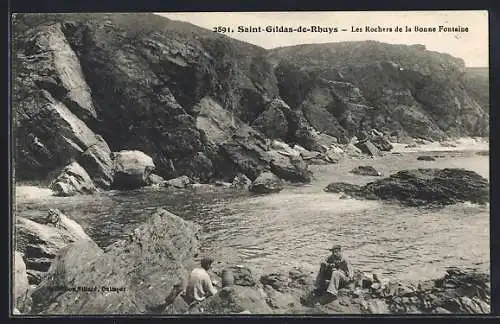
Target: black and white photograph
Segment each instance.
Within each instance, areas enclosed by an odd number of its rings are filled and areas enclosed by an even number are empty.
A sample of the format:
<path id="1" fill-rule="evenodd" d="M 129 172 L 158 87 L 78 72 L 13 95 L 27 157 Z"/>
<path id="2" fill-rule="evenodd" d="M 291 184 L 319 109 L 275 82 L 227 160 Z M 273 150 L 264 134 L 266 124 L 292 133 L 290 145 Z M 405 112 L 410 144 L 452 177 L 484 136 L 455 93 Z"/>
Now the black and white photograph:
<path id="1" fill-rule="evenodd" d="M 11 17 L 10 107 L 12 183 L 10 313 L 13 317 L 116 315 L 184 316 L 189 315 L 283 315 L 468 314 L 490 314 L 490 127 L 488 10 L 374 11 L 15 13 Z"/>

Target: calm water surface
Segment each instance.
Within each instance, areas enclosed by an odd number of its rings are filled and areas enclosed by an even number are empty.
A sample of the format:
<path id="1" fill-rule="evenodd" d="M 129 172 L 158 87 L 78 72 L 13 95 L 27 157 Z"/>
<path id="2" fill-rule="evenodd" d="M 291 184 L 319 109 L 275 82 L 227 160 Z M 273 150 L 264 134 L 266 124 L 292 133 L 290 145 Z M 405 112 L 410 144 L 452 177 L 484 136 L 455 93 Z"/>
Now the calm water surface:
<path id="1" fill-rule="evenodd" d="M 342 200 L 338 195 L 322 192 L 329 182 L 340 181 L 363 184 L 377 178 L 353 175 L 347 172 L 357 165 L 373 165 L 386 176 L 398 170 L 422 167 L 459 167 L 475 171 L 489 179 L 489 157 L 476 155 L 472 152 L 432 153 L 443 157 L 431 162 L 415 160 L 419 153 L 407 153 L 403 156 L 389 155 L 379 159 L 347 160 L 335 165 L 312 166 L 316 179 L 312 184 L 303 186 L 289 186 L 278 194 L 254 196 L 245 191 L 218 189 L 173 192 L 165 189 L 146 188 L 127 192 L 111 191 L 95 195 L 67 198 L 47 196 L 42 199 L 18 198 L 16 215 L 33 218 L 46 215 L 47 209 L 55 207 L 79 223 L 101 247 L 126 236 L 158 207 L 162 207 L 182 217 L 199 223 L 203 228 L 203 251 L 212 255 L 223 264 L 246 264 L 257 272 L 279 269 L 287 271 L 293 266 L 301 266 L 313 271 L 328 253 L 327 249 L 334 243 L 342 244 L 356 268 L 370 272 L 376 272 L 385 277 L 404 279 L 428 279 L 440 276 L 448 266 L 471 267 L 489 271 L 489 207 L 466 204 L 458 204 L 439 209 L 412 208 L 372 201 Z"/>

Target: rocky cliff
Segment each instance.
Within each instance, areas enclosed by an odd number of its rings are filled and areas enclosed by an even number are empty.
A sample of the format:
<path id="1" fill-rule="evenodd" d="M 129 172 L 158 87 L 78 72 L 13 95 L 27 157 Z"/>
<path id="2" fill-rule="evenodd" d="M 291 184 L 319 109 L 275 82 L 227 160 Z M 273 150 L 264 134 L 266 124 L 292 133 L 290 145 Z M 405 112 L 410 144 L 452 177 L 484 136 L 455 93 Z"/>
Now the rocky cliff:
<path id="1" fill-rule="evenodd" d="M 399 136 L 421 137 L 434 140 L 442 139 L 448 136 L 487 136 L 489 109 L 485 96 L 488 92 L 488 79 L 478 73 L 473 75 L 482 82 L 471 82 L 472 73 L 467 73 L 463 60 L 446 54 L 429 51 L 422 45 L 391 45 L 373 41 L 302 45 L 275 49 L 270 51 L 269 57 L 275 66 L 281 97 L 293 108 L 302 111 L 308 120 L 317 129 L 335 136 L 345 133 L 351 136 L 363 130 L 374 128 L 389 134 L 393 133 Z"/>
<path id="2" fill-rule="evenodd" d="M 256 158 L 245 148 L 259 146 L 269 138 L 275 138 L 316 151 L 322 150 L 317 131 L 340 138 L 353 136 L 362 130 L 376 128 L 384 132 L 435 139 L 461 135 L 487 135 L 488 107 L 476 88 L 469 95 L 471 82 L 464 82 L 464 62 L 448 55 L 429 52 L 419 46 L 398 46 L 372 42 L 298 46 L 270 51 L 191 25 L 151 14 L 18 14 L 13 21 L 12 58 L 12 98 L 16 146 L 16 178 L 20 180 L 51 178 L 70 163 L 77 162 L 88 174 L 97 187 L 108 189 L 113 183 L 112 152 L 124 150 L 138 150 L 152 157 L 158 175 L 168 179 L 184 175 L 204 181 L 214 178 L 231 178 L 240 171 L 253 179 L 264 170 L 271 170 L 271 160 Z M 245 146 L 241 145 L 241 125 L 249 136 L 245 137 Z"/>

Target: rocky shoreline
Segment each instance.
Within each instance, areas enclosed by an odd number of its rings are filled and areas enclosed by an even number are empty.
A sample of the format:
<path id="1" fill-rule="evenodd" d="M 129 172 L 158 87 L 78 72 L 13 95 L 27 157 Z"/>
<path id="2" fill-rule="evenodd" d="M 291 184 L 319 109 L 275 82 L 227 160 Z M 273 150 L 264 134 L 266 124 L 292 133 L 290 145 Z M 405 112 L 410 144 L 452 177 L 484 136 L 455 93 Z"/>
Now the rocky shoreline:
<path id="1" fill-rule="evenodd" d="M 102 250 L 87 236 L 80 232 L 79 226 L 64 215 L 59 215 L 63 225 L 52 223 L 30 225 L 40 229 L 37 233 L 25 231 L 17 234 L 21 238 L 32 237 L 31 243 L 19 245 L 15 255 L 15 272 L 14 276 L 16 309 L 22 314 L 169 314 L 175 296 L 186 279 L 190 269 L 195 266 L 200 244 L 198 238 L 201 227 L 159 208 L 147 221 L 131 233 L 129 238 L 115 243 Z M 251 270 L 243 265 L 223 265 L 214 269 L 212 275 L 219 283 L 222 270 L 230 270 L 234 277 L 234 285 L 220 289 L 219 293 L 190 309 L 189 314 L 307 314 L 341 314 L 426 313 L 430 314 L 459 313 L 489 313 L 490 291 L 489 275 L 466 269 L 449 269 L 444 277 L 421 282 L 373 281 L 370 275 L 357 271 L 357 286 L 341 289 L 337 299 L 326 303 L 312 294 L 315 274 L 299 268 L 290 269 L 289 273 L 265 273 L 256 279 Z M 35 281 L 32 271 L 38 262 L 31 261 L 26 263 L 22 260 L 33 260 L 45 250 L 45 272 Z M 56 243 L 62 238 L 66 238 L 63 243 Z"/>

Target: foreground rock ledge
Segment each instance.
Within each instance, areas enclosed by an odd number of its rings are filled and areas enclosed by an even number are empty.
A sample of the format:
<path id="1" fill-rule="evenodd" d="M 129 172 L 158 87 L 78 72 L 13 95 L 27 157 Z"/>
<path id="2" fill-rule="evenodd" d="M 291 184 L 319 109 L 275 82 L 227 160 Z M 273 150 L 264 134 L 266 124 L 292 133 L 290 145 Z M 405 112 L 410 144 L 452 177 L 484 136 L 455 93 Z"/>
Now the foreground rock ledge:
<path id="1" fill-rule="evenodd" d="M 463 169 L 453 168 L 447 168 L 445 169 L 422 169 L 406 170 L 395 173 L 389 177 L 360 186 L 346 183 L 331 183 L 324 190 L 329 192 L 346 194 L 354 198 L 375 199 L 394 201 L 398 201 L 405 205 L 411 206 L 434 205 L 448 205 L 461 202 L 468 202 L 481 204 L 485 204 L 489 202 L 489 181 L 475 172 Z"/>
<path id="2" fill-rule="evenodd" d="M 157 209 L 147 222 L 135 229 L 128 239 L 119 241 L 106 249 L 105 254 L 92 242 L 71 245 L 64 249 L 57 259 L 53 262 L 45 279 L 33 293 L 33 313 L 44 314 L 137 314 L 157 312 L 165 307 L 164 303 L 166 296 L 170 295 L 175 285 L 182 284 L 192 266 L 192 257 L 196 254 L 198 247 L 197 235 L 200 227 L 162 209 Z"/>
<path id="3" fill-rule="evenodd" d="M 471 270 L 449 269 L 443 278 L 418 282 L 407 282 L 389 281 L 382 285 L 368 287 L 346 288 L 340 289 L 338 298 L 332 301 L 327 301 L 323 298 L 315 296 L 312 292 L 314 279 L 313 274 L 308 273 L 301 269 L 294 268 L 288 274 L 280 273 L 271 273 L 262 275 L 258 284 L 254 286 L 243 286 L 235 282 L 233 286 L 222 288 L 219 293 L 194 306 L 189 310 L 190 314 L 368 314 L 444 314 L 449 313 L 464 314 L 484 314 L 490 312 L 490 284 L 488 275 Z"/>

